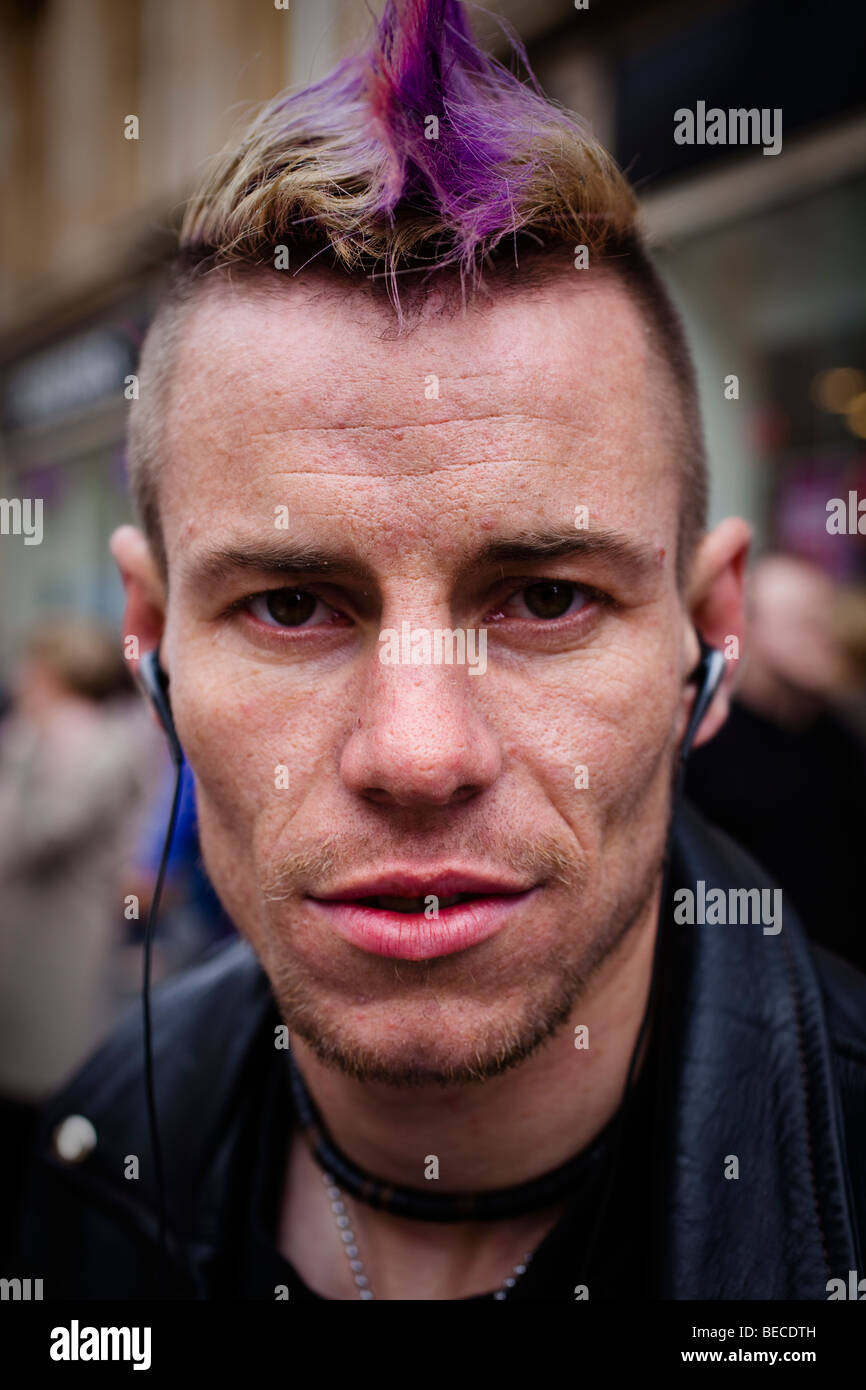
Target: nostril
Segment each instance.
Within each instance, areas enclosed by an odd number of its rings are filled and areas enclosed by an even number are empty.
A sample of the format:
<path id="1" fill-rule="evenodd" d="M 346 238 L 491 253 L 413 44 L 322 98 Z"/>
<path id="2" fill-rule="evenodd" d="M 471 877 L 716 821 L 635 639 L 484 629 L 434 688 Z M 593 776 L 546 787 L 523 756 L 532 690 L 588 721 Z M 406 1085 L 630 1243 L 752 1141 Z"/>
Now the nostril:
<path id="1" fill-rule="evenodd" d="M 366 798 L 377 804 L 388 804 L 394 799 L 391 794 L 382 788 L 374 787 L 365 790 L 363 794 Z"/>
<path id="2" fill-rule="evenodd" d="M 455 791 L 450 799 L 453 802 L 463 802 L 477 795 L 480 789 L 474 785 L 468 784 L 464 784 Z"/>

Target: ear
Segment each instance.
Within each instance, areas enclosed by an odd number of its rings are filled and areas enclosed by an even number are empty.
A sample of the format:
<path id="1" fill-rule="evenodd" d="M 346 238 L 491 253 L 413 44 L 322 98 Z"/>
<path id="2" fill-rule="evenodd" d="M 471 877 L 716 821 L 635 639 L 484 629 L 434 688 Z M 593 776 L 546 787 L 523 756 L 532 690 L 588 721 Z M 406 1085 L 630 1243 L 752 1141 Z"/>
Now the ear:
<path id="1" fill-rule="evenodd" d="M 118 528 L 111 537 L 110 550 L 119 570 L 126 596 L 123 631 L 125 651 L 129 637 L 137 638 L 136 646 L 138 655 L 129 654 L 128 659 L 132 672 L 137 674 L 140 654 L 159 646 L 164 629 L 166 600 L 165 587 L 148 541 L 141 531 L 129 524 Z"/>
<path id="2" fill-rule="evenodd" d="M 732 688 L 736 678 L 744 626 L 744 598 L 745 572 L 752 532 L 746 522 L 739 518 L 728 518 L 703 537 L 696 550 L 687 590 L 687 606 L 690 622 L 710 645 L 722 651 L 728 659 L 725 676 L 696 734 L 693 746 L 698 747 L 713 737 L 728 716 Z"/>

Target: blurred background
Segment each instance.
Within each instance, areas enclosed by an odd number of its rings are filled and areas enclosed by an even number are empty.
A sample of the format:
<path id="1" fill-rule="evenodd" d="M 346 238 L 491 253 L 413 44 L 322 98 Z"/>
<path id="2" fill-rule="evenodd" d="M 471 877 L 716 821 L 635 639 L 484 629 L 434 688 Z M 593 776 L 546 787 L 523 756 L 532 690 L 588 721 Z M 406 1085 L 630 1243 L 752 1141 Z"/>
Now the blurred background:
<path id="1" fill-rule="evenodd" d="M 245 120 L 251 105 L 325 74 L 382 8 L 352 0 L 123 0 L 3 0 L 0 4 L 0 260 L 0 499 L 42 499 L 42 543 L 26 543 L 7 508 L 0 544 L 0 909 L 0 1093 L 25 1108 L 66 1078 L 138 983 L 142 932 L 170 790 L 165 752 L 117 661 L 123 595 L 106 543 L 114 526 L 129 518 L 123 450 L 129 376 L 162 285 L 183 205 L 205 162 Z M 588 0 L 511 0 L 488 7 L 514 24 L 545 92 L 585 117 L 637 186 L 657 260 L 687 323 L 696 359 L 712 470 L 711 521 L 736 513 L 751 521 L 759 556 L 750 608 L 751 657 L 731 728 L 694 760 L 691 794 L 778 875 L 816 936 L 865 966 L 859 869 L 865 839 L 866 509 L 858 532 L 856 503 L 866 497 L 866 16 L 862 0 L 641 0 Z M 187 783 L 159 941 L 157 975 L 178 970 L 229 934 L 198 862 L 193 791 Z M 674 111 L 700 102 L 720 108 L 782 108 L 783 149 L 674 143 Z M 827 531 L 827 502 L 854 497 L 854 524 L 838 535 Z M 493 16 L 478 11 L 475 30 L 500 54 L 506 50 Z"/>

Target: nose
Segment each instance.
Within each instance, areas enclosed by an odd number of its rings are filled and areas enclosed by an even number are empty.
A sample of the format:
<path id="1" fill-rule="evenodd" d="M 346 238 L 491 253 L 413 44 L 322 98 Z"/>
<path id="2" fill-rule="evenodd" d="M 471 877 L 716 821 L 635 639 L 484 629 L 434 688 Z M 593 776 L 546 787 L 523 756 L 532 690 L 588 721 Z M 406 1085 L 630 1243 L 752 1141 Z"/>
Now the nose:
<path id="1" fill-rule="evenodd" d="M 486 675 L 473 679 L 465 665 L 383 665 L 374 656 L 365 674 L 365 687 L 354 728 L 341 753 L 341 774 L 345 787 L 375 804 L 405 807 L 442 806 L 464 802 L 481 793 L 495 781 L 501 769 L 501 749 L 498 740 L 480 710 L 475 687 Z"/>

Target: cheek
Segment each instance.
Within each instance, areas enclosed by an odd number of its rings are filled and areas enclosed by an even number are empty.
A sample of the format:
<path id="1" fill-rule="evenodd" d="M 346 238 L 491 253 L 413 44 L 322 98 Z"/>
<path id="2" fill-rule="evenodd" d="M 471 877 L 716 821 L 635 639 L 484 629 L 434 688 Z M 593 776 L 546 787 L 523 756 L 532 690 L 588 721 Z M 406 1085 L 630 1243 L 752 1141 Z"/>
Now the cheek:
<path id="1" fill-rule="evenodd" d="M 490 716 L 501 731 L 507 766 L 526 773 L 582 841 L 602 835 L 606 827 L 619 822 L 633 823 L 646 808 L 648 798 L 656 811 L 656 787 L 666 791 L 680 705 L 679 677 L 673 657 L 648 661 L 624 649 L 572 658 L 568 667 L 534 674 L 532 679 L 501 681 L 489 700 Z"/>
<path id="2" fill-rule="evenodd" d="M 305 810 L 317 776 L 328 760 L 335 765 L 348 705 L 338 690 L 300 678 L 297 671 L 258 665 L 238 671 L 237 663 L 214 659 L 184 666 L 172 679 L 173 703 L 179 736 L 198 786 L 200 817 L 249 842 L 267 826 L 282 825 Z"/>

